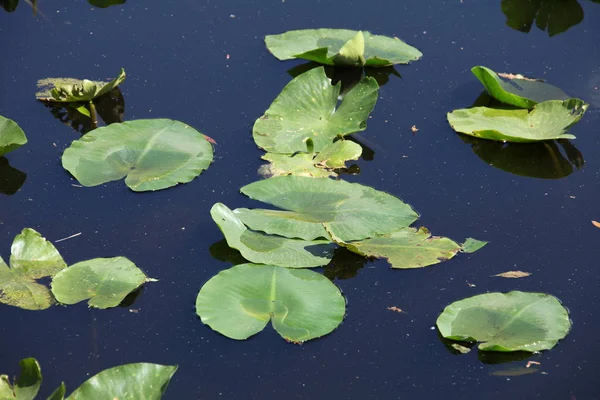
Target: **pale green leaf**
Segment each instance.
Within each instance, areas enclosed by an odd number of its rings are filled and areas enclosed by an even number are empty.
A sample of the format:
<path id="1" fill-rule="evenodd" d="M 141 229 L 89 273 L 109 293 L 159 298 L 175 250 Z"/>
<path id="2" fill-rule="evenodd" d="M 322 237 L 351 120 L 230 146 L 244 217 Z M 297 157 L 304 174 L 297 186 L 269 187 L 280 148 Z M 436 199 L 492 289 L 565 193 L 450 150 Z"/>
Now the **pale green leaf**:
<path id="1" fill-rule="evenodd" d="M 350 66 L 363 65 L 375 67 L 382 67 L 397 64 L 405 64 L 419 59 L 422 55 L 420 51 L 397 38 L 371 34 L 365 31 L 358 31 L 342 29 L 308 29 L 291 31 L 276 35 L 266 35 L 265 42 L 268 49 L 277 59 L 286 60 L 297 58 L 301 58 L 329 65 L 339 65 Z"/>
<path id="2" fill-rule="evenodd" d="M 5 154 L 18 148 L 27 143 L 27 139 L 23 131 L 16 122 L 10 119 L 0 116 L 0 156 Z"/>
<path id="3" fill-rule="evenodd" d="M 322 177 L 337 176 L 336 173 L 327 169 L 316 167 L 314 159 L 314 154 L 310 153 L 299 153 L 292 155 L 271 153 L 267 153 L 260 158 L 270 162 L 261 166 L 258 171 L 260 175 L 267 178 L 276 176 L 291 175 L 313 177 Z"/>
<path id="4" fill-rule="evenodd" d="M 484 247 L 489 242 L 485 241 L 481 241 L 473 238 L 467 238 L 461 247 L 461 251 L 465 253 L 473 253 Z"/>
<path id="5" fill-rule="evenodd" d="M 491 69 L 483 66 L 475 66 L 471 70 L 492 97 L 503 103 L 515 106 L 516 107 L 529 109 L 539 103 L 551 100 L 568 100 L 570 97 L 560 89 L 547 83 L 523 77 L 521 78 L 503 79 Z"/>
<path id="6" fill-rule="evenodd" d="M 72 143 L 62 156 L 63 167 L 73 174 L 83 186 L 96 186 L 107 182 L 126 178 L 125 183 L 134 191 L 160 190 L 191 181 L 210 165 L 214 156 L 212 146 L 199 131 L 181 122 L 167 119 L 146 119 L 113 124 L 96 129 Z"/>
<path id="7" fill-rule="evenodd" d="M 118 76 L 114 79 L 108 82 L 86 80 L 88 79 L 81 80 L 73 78 L 47 78 L 39 80 L 37 84 L 39 90 L 36 94 L 37 100 L 56 102 L 88 102 L 109 92 L 122 83 L 126 77 L 125 70 L 122 68 Z"/>
<path id="8" fill-rule="evenodd" d="M 335 247 L 329 240 L 318 240 L 310 241 L 290 239 L 284 237 L 267 235 L 249 230 L 230 209 L 218 202 L 211 208 L 211 216 L 223 233 L 229 246 L 238 250 L 244 258 L 254 263 L 269 264 L 292 268 L 301 268 L 316 267 L 326 265 L 331 259 Z"/>
<path id="9" fill-rule="evenodd" d="M 257 145 L 269 152 L 291 154 L 298 152 L 320 152 L 333 142 L 335 138 L 365 130 L 367 118 L 374 107 L 378 97 L 378 85 L 375 79 L 370 77 L 364 78 L 346 94 L 338 107 L 338 97 L 340 93 L 340 84 L 332 85 L 323 68 L 319 67 L 305 72 L 288 83 L 263 116 L 256 120 L 253 129 L 253 136 Z M 308 151 L 308 140 L 312 141 L 313 149 Z"/>
<path id="10" fill-rule="evenodd" d="M 59 303 L 71 305 L 89 299 L 88 306 L 103 309 L 118 306 L 127 295 L 149 280 L 146 275 L 131 261 L 123 257 L 116 257 L 112 258 L 98 258 L 77 263 L 61 271 L 52 280 L 52 292 Z"/>
<path id="11" fill-rule="evenodd" d="M 367 239 L 360 241 L 347 243 L 339 241 L 337 237 L 332 237 L 337 243 L 347 248 L 351 251 L 367 257 L 384 258 L 391 264 L 392 268 L 403 269 L 421 268 L 439 263 L 447 260 L 453 258 L 460 249 L 460 245 L 450 239 L 443 237 L 432 237 L 429 232 L 424 228 L 417 229 L 411 228 L 404 228 L 387 235 Z"/>
<path id="12" fill-rule="evenodd" d="M 261 331 L 271 320 L 275 330 L 288 341 L 302 342 L 328 334 L 342 322 L 345 312 L 345 301 L 339 289 L 323 275 L 307 270 L 295 270 L 269 265 L 241 264 L 221 272 L 206 283 L 199 292 L 196 302 L 196 311 L 204 323 L 225 336 L 239 340 L 245 339 Z"/>
<path id="13" fill-rule="evenodd" d="M 314 161 L 316 165 L 334 169 L 345 168 L 346 166 L 345 162 L 351 160 L 358 160 L 362 153 L 362 147 L 357 143 L 347 140 L 339 140 L 326 147 L 315 157 Z"/>
<path id="14" fill-rule="evenodd" d="M 583 101 L 575 99 L 564 101 L 554 100 L 538 103 L 532 110 L 522 109 L 513 110 L 482 107 L 455 110 L 447 115 L 448 121 L 453 129 L 458 132 L 485 139 L 514 142 L 530 142 L 557 139 L 575 139 L 573 135 L 567 133 L 568 129 L 581 119 L 588 106 Z"/>
<path id="15" fill-rule="evenodd" d="M 419 217 L 408 204 L 391 195 L 359 184 L 322 178 L 310 178 L 294 176 L 282 176 L 252 183 L 243 187 L 240 191 L 251 198 L 286 210 L 238 209 L 235 212 L 242 222 L 252 229 L 282 236 L 302 238 L 308 240 L 320 237 L 329 237 L 325 228 L 344 241 L 360 240 L 366 238 L 389 233 L 410 225 Z"/>
<path id="16" fill-rule="evenodd" d="M 570 329 L 571 325 L 567 309 L 563 307 L 558 299 L 548 294 L 513 291 L 508 293 L 486 293 L 455 302 L 446 307 L 437 320 L 437 326 L 444 338 L 461 341 L 479 341 L 479 350 L 508 352 L 513 351 L 524 351 L 533 352 L 550 349 L 556 345 L 558 341 L 566 336 Z"/>

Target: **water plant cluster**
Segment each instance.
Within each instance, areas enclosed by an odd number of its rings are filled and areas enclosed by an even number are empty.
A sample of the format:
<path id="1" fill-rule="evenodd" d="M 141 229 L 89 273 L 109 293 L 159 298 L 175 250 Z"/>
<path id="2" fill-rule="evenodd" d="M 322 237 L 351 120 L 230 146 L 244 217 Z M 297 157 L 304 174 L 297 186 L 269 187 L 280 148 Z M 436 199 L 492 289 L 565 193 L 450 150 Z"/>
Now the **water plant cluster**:
<path id="1" fill-rule="evenodd" d="M 266 178 L 240 188 L 243 194 L 265 204 L 265 208 L 230 208 L 218 202 L 209 210 L 230 248 L 238 250 L 245 262 L 218 273 L 201 287 L 196 300 L 196 311 L 203 323 L 229 338 L 243 340 L 261 331 L 269 323 L 288 342 L 300 343 L 328 334 L 338 327 L 346 315 L 346 301 L 340 289 L 324 275 L 310 269 L 329 265 L 336 250 L 343 249 L 366 259 L 386 259 L 393 269 L 422 268 L 450 260 L 460 252 L 473 253 L 487 243 L 470 238 L 460 244 L 446 237 L 432 236 L 427 228 L 412 226 L 420 217 L 415 210 L 396 196 L 356 183 L 339 179 L 347 161 L 359 159 L 363 148 L 348 136 L 367 129 L 366 122 L 377 101 L 379 86 L 374 78 L 366 76 L 342 94 L 340 83 L 333 85 L 322 66 L 303 73 L 291 80 L 254 125 L 251 133 L 257 146 L 266 151 L 262 158 L 270 163 L 260 168 Z M 123 179 L 131 191 L 157 191 L 192 181 L 213 163 L 213 140 L 185 123 L 167 119 L 143 119 L 100 126 L 73 142 L 62 155 L 62 165 L 85 187 Z M 88 300 L 89 307 L 112 308 L 150 279 L 127 258 L 94 259 L 67 266 L 54 246 L 30 228 L 16 237 L 11 248 L 10 267 L 0 258 L 0 302 L 30 310 L 42 310 L 56 303 L 66 305 Z M 502 76 L 480 65 L 472 70 L 491 98 L 489 105 L 450 112 L 447 120 L 456 131 L 483 139 L 518 142 L 573 138 L 566 131 L 582 117 L 588 105 L 550 85 L 520 76 Z M 486 293 L 449 304 L 436 320 L 440 335 L 469 347 L 478 342 L 480 351 L 538 351 L 552 348 L 571 328 L 568 312 L 554 296 L 542 293 Z M 382 67 L 419 60 L 422 52 L 398 39 L 375 35 L 368 32 L 337 29 L 315 29 L 266 36 L 265 42 L 270 52 L 280 60 L 299 58 L 337 67 Z M 160 398 L 177 367 L 148 364 L 132 364 L 103 371 L 78 388 L 67 399 L 120 397 L 111 387 L 132 385 L 147 393 L 144 398 Z M 96 103 L 103 97 L 115 92 L 126 78 L 124 69 L 110 83 L 59 77 L 40 80 L 37 100 L 64 105 L 90 120 L 94 129 L 97 125 Z M 22 374 L 12 385 L 7 376 L 0 376 L 0 394 L 9 394 L 20 399 L 34 399 L 42 379 L 37 361 L 27 358 L 21 362 Z M 24 133 L 14 121 L 0 116 L 0 156 L 27 143 Z M 64 384 L 49 398 L 65 399 Z M 36 281 L 46 277 L 51 278 L 50 288 Z"/>

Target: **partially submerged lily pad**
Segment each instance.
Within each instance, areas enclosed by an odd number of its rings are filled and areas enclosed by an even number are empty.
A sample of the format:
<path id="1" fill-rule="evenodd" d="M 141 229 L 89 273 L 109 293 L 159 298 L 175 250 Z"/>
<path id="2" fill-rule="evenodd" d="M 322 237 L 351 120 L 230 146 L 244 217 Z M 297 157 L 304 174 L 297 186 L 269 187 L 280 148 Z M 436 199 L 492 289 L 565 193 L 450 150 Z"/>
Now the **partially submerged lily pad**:
<path id="1" fill-rule="evenodd" d="M 296 176 L 282 176 L 252 183 L 243 187 L 241 192 L 253 199 L 279 207 L 284 210 L 244 209 L 236 209 L 235 213 L 241 221 L 252 229 L 288 237 L 294 237 L 310 240 L 320 237 L 329 238 L 325 228 L 343 241 L 357 240 L 393 232 L 412 223 L 418 218 L 418 214 L 407 204 L 392 195 L 359 184 L 333 180 L 326 178 L 311 178 Z"/>
<path id="2" fill-rule="evenodd" d="M 544 82 L 523 77 L 516 77 L 512 79 L 502 79 L 495 71 L 483 66 L 476 66 L 471 69 L 472 72 L 484 86 L 487 92 L 498 101 L 520 108 L 524 108 L 529 109 L 539 103 L 550 100 L 567 100 L 571 98 L 560 89 Z"/>
<path id="3" fill-rule="evenodd" d="M 0 116 L 0 156 L 16 149 L 27 143 L 27 139 L 23 131 L 16 122 L 10 119 Z"/>
<path id="4" fill-rule="evenodd" d="M 0 375 L 0 399 L 5 400 L 13 399 L 18 400 L 34 400 L 38 392 L 42 382 L 42 376 L 40 367 L 37 361 L 33 358 L 27 358 L 20 361 L 19 363 L 21 370 L 18 377 L 12 385 L 8 375 Z"/>
<path id="5" fill-rule="evenodd" d="M 240 264 L 222 272 L 209 280 L 201 289 L 196 300 L 196 311 L 204 323 L 220 333 L 232 339 L 243 340 L 261 331 L 271 321 L 275 330 L 286 340 L 294 342 L 302 342 L 328 334 L 342 322 L 345 312 L 345 301 L 339 289 L 323 275 L 307 270 L 294 270 L 271 265 Z"/>
<path id="6" fill-rule="evenodd" d="M 343 29 L 307 29 L 290 31 L 280 34 L 266 36 L 265 42 L 268 49 L 278 60 L 287 60 L 297 58 L 305 59 L 328 65 L 349 66 L 363 66 L 382 67 L 397 64 L 405 64 L 419 59 L 422 55 L 420 51 L 397 38 L 371 34 L 365 31 L 358 31 Z"/>
<path id="7" fill-rule="evenodd" d="M 437 320 L 437 326 L 444 338 L 460 341 L 475 341 L 480 342 L 479 349 L 483 351 L 499 351 L 503 352 L 522 351 L 533 352 L 550 349 L 569 332 L 571 325 L 567 309 L 563 307 L 558 299 L 548 294 L 513 291 L 508 293 L 486 293 L 455 302 L 446 307 Z"/>
<path id="8" fill-rule="evenodd" d="M 361 241 L 346 243 L 332 236 L 337 243 L 355 253 L 368 257 L 385 258 L 391 264 L 392 268 L 405 269 L 420 268 L 446 261 L 454 257 L 462 247 L 447 237 L 432 237 L 427 229 L 403 228 L 397 231 L 387 235 L 370 238 Z"/>
<path id="9" fill-rule="evenodd" d="M 575 136 L 567 133 L 568 129 L 580 120 L 589 105 L 578 99 L 572 99 L 564 101 L 554 100 L 542 102 L 534 106 L 532 110 L 522 109 L 511 110 L 507 109 L 497 109 L 485 107 L 476 107 L 468 109 L 459 109 L 447 114 L 448 121 L 455 131 L 484 139 L 515 142 L 530 142 L 557 139 L 574 139 Z"/>
<path id="10" fill-rule="evenodd" d="M 56 102 L 88 102 L 109 92 L 123 82 L 126 77 L 125 70 L 122 68 L 118 76 L 109 82 L 97 81 L 93 81 L 85 79 L 81 80 L 73 78 L 47 78 L 39 80 L 37 84 L 39 90 L 36 94 L 37 100 Z"/>
<path id="11" fill-rule="evenodd" d="M 298 153 L 290 155 L 286 154 L 268 153 L 261 158 L 270 162 L 270 164 L 262 165 L 258 172 L 263 176 L 268 177 L 287 175 L 292 175 L 314 177 L 334 177 L 338 174 L 333 170 L 346 168 L 345 162 L 351 160 L 357 160 L 360 156 L 362 152 L 362 147 L 357 143 L 347 140 L 339 140 L 324 148 L 320 153 Z"/>
<path id="12" fill-rule="evenodd" d="M 231 210 L 221 203 L 216 203 L 211 210 L 211 216 L 223 233 L 229 246 L 238 250 L 244 258 L 254 263 L 271 264 L 292 268 L 308 268 L 326 265 L 331 259 L 335 247 L 329 240 L 316 240 L 312 241 L 286 238 L 279 236 L 268 235 L 249 230 Z"/>
<path id="13" fill-rule="evenodd" d="M 61 271 L 52 280 L 52 292 L 60 303 L 70 305 L 89 299 L 88 306 L 103 309 L 118 306 L 125 298 L 129 294 L 146 282 L 155 280 L 149 278 L 131 261 L 123 257 L 116 257 L 112 258 L 98 258 L 77 263 Z"/>
<path id="14" fill-rule="evenodd" d="M 323 68 L 319 67 L 305 72 L 288 83 L 263 116 L 256 120 L 253 129 L 253 136 L 257 145 L 269 152 L 274 153 L 292 154 L 298 152 L 321 152 L 338 137 L 365 130 L 367 118 L 374 107 L 378 97 L 378 85 L 374 78 L 365 77 L 346 94 L 338 107 L 338 97 L 340 93 L 340 84 L 332 85 Z"/>
<path id="15" fill-rule="evenodd" d="M 62 156 L 62 165 L 84 186 L 96 186 L 110 181 L 119 180 L 125 177 L 125 183 L 134 191 L 160 190 L 191 181 L 210 165 L 213 159 L 213 151 L 212 146 L 199 131 L 181 122 L 167 119 L 147 119 L 130 121 L 99 128 L 74 141 Z"/>
<path id="16" fill-rule="evenodd" d="M 39 279 L 53 276 L 66 267 L 66 264 L 54 246 L 33 229 L 27 228 L 15 237 L 11 248 L 10 267 L 0 258 L 0 303 L 31 310 L 39 310 L 49 308 L 54 302 L 51 293 L 47 287 L 36 282 Z"/>
<path id="17" fill-rule="evenodd" d="M 489 243 L 486 241 L 482 241 L 472 238 L 467 238 L 461 247 L 461 251 L 465 253 L 473 253 L 477 251 L 487 245 Z"/>

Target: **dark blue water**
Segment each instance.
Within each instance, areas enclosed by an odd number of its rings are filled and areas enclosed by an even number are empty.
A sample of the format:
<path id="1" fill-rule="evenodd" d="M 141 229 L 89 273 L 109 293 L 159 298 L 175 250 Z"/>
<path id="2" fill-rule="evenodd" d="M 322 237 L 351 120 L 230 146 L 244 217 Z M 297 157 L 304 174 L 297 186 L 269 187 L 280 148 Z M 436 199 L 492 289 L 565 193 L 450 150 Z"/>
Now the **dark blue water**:
<path id="1" fill-rule="evenodd" d="M 37 17 L 23 0 L 12 14 L 0 9 L 0 35 L 3 44 L 0 65 L 0 114 L 17 121 L 29 137 L 29 144 L 7 155 L 10 166 L 27 174 L 21 189 L 12 196 L 0 194 L 0 253 L 7 258 L 13 237 L 25 227 L 32 227 L 52 241 L 80 232 L 81 236 L 55 244 L 69 264 L 94 257 L 126 256 L 159 282 L 148 284 L 131 307 L 90 311 L 85 304 L 36 312 L 0 306 L 0 371 L 15 375 L 19 359 L 32 356 L 39 360 L 44 374 L 43 396 L 65 381 L 70 392 L 91 375 L 115 365 L 141 361 L 180 365 L 165 399 L 215 399 L 276 398 L 303 399 L 600 399 L 598 334 L 600 231 L 589 222 L 600 217 L 598 175 L 600 168 L 599 105 L 600 66 L 599 33 L 600 5 L 587 0 L 543 3 L 562 5 L 557 15 L 585 14 L 583 20 L 561 33 L 543 31 L 533 24 L 528 34 L 507 26 L 500 1 L 452 1 L 424 0 L 418 2 L 285 0 L 147 1 L 97 10 L 84 1 L 62 2 L 38 1 Z M 484 250 L 418 271 L 394 271 L 383 262 L 367 263 L 353 279 L 335 280 L 349 301 L 345 322 L 331 335 L 299 346 L 286 343 L 270 327 L 250 340 L 235 342 L 212 331 L 195 316 L 194 303 L 199 288 L 220 270 L 232 265 L 212 257 L 208 248 L 223 238 L 208 212 L 216 201 L 234 208 L 254 205 L 237 191 L 240 187 L 257 179 L 261 153 L 250 134 L 253 123 L 292 77 L 286 71 L 304 62 L 278 62 L 264 49 L 263 36 L 293 29 L 320 27 L 361 29 L 401 38 L 424 52 L 421 62 L 395 68 L 402 78 L 390 74 L 362 139 L 374 152 L 372 161 L 359 161 L 360 175 L 343 177 L 392 193 L 414 206 L 431 232 L 461 241 L 468 235 L 491 242 Z M 79 134 L 59 121 L 34 98 L 36 80 L 54 75 L 99 79 L 114 77 L 122 66 L 129 76 L 122 86 L 126 120 L 163 117 L 182 120 L 217 140 L 215 163 L 192 183 L 156 193 L 132 193 L 121 181 L 83 189 L 60 166 L 60 155 Z M 512 173 L 482 161 L 466 143 L 450 129 L 444 117 L 447 111 L 472 105 L 482 91 L 469 69 L 475 65 L 544 78 L 572 95 L 593 103 L 581 122 L 571 131 L 579 138 L 571 142 L 586 163 L 579 169 L 568 162 L 562 179 L 528 178 L 515 160 L 508 163 Z M 443 346 L 434 327 L 437 316 L 448 303 L 480 293 L 512 290 L 541 291 L 558 296 L 570 310 L 574 323 L 572 331 L 555 349 L 513 363 L 487 364 L 479 360 L 476 352 L 456 357 Z M 537 373 L 519 376 L 496 376 L 524 366 L 529 359 L 540 362 Z M 530 271 L 534 275 L 516 281 L 489 276 L 509 270 Z M 390 305 L 404 309 L 406 315 L 388 311 Z M 533 159 L 545 153 L 535 147 Z M 525 165 L 531 167 L 533 158 L 525 156 Z"/>

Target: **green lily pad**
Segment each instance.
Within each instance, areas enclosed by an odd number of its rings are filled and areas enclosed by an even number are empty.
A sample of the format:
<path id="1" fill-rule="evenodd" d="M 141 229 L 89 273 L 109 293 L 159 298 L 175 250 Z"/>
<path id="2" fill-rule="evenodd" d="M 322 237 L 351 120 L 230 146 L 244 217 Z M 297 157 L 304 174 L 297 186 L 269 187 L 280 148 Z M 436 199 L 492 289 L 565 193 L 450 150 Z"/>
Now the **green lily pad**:
<path id="1" fill-rule="evenodd" d="M 503 103 L 515 106 L 516 107 L 529 109 L 539 103 L 551 100 L 567 100 L 571 98 L 560 89 L 547 83 L 523 77 L 504 80 L 492 70 L 483 66 L 475 66 L 471 70 L 483 85 L 488 93 L 497 100 Z"/>
<path id="2" fill-rule="evenodd" d="M 27 143 L 27 139 L 23 131 L 16 122 L 10 119 L 0 116 L 0 156 L 16 149 Z"/>
<path id="3" fill-rule="evenodd" d="M 459 244 L 445 237 L 432 237 L 427 229 L 403 228 L 390 234 L 367 239 L 360 241 L 347 243 L 332 235 L 335 242 L 355 253 L 368 257 L 385 258 L 391 264 L 392 268 L 405 269 L 420 268 L 446 261 L 454 257 L 461 248 Z"/>
<path id="4" fill-rule="evenodd" d="M 328 65 L 385 67 L 396 64 L 405 64 L 419 59 L 422 55 L 420 51 L 397 38 L 375 35 L 365 31 L 358 31 L 342 29 L 307 29 L 303 30 L 288 31 L 282 34 L 266 36 L 265 42 L 268 49 L 278 60 L 285 60 L 300 58 Z"/>
<path id="5" fill-rule="evenodd" d="M 126 77 L 125 70 L 122 68 L 118 76 L 114 79 L 108 82 L 86 80 L 88 79 L 81 80 L 73 78 L 47 78 L 39 80 L 37 84 L 39 90 L 36 94 L 37 100 L 56 102 L 88 102 L 109 92 L 122 83 Z"/>
<path id="6" fill-rule="evenodd" d="M 111 6 L 125 4 L 126 0 L 88 0 L 89 4 L 99 8 L 106 8 Z"/>
<path id="7" fill-rule="evenodd" d="M 261 201 L 288 211 L 238 208 L 235 213 L 243 223 L 252 229 L 282 236 L 299 238 L 310 240 L 320 237 L 329 238 L 325 228 L 343 241 L 352 241 L 389 233 L 408 226 L 418 218 L 418 214 L 407 204 L 392 195 L 359 184 L 322 178 L 311 178 L 295 176 L 282 176 L 252 183 L 243 187 L 241 192 L 253 199 Z"/>
<path id="8" fill-rule="evenodd" d="M 125 183 L 134 191 L 160 190 L 191 181 L 210 165 L 213 159 L 213 151 L 212 146 L 199 131 L 181 122 L 167 119 L 146 119 L 113 124 L 96 129 L 75 141 L 65 151 L 62 157 L 62 165 L 84 186 L 96 186 L 110 181 L 119 180 L 125 177 Z"/>
<path id="9" fill-rule="evenodd" d="M 479 349 L 483 351 L 498 351 L 502 352 L 521 351 L 533 352 L 550 349 L 556 345 L 558 341 L 566 336 L 570 329 L 571 325 L 567 309 L 563 307 L 557 298 L 548 294 L 513 291 L 508 293 L 486 293 L 455 302 L 446 307 L 437 320 L 437 326 L 444 338 L 460 341 L 480 341 Z"/>
<path id="10" fill-rule="evenodd" d="M 88 306 L 103 309 L 118 306 L 125 298 L 129 294 L 146 282 L 155 280 L 149 278 L 131 261 L 123 257 L 116 257 L 112 258 L 98 258 L 77 263 L 61 271 L 52 280 L 52 292 L 59 303 L 71 305 L 89 299 Z"/>
<path id="11" fill-rule="evenodd" d="M 66 267 L 66 264 L 54 246 L 33 229 L 25 228 L 14 240 L 11 248 L 10 267 L 0 258 L 0 303 L 31 310 L 39 310 L 49 308 L 54 302 L 51 293 L 47 287 L 35 281 L 39 279 L 53 276 Z"/>
<path id="12" fill-rule="evenodd" d="M 571 99 L 566 101 L 553 100 L 540 103 L 534 106 L 532 110 L 520 109 L 513 110 L 478 107 L 467 109 L 459 109 L 447 114 L 448 121 L 455 131 L 484 139 L 513 142 L 530 142 L 557 139 L 572 139 L 576 136 L 566 133 L 570 127 L 579 121 L 587 109 L 588 105 L 579 99 Z"/>
<path id="13" fill-rule="evenodd" d="M 365 130 L 367 118 L 374 107 L 378 97 L 378 84 L 374 78 L 365 77 L 345 95 L 339 106 L 337 106 L 341 83 L 332 86 L 322 67 L 305 72 L 288 83 L 263 116 L 256 120 L 253 129 L 253 137 L 258 146 L 272 153 L 292 154 L 298 152 L 321 152 L 338 137 Z"/>
<path id="14" fill-rule="evenodd" d="M 461 251 L 465 253 L 473 253 L 477 251 L 487 245 L 489 243 L 486 241 L 482 241 L 472 238 L 467 238 L 461 247 Z"/>
<path id="15" fill-rule="evenodd" d="M 42 374 L 38 362 L 32 358 L 28 358 L 21 360 L 19 364 L 21 369 L 19 376 L 14 383 L 14 387 L 10 382 L 10 379 L 8 375 L 0 375 L 0 399 L 5 400 L 13 399 L 18 400 L 34 400 L 40 388 L 42 381 Z"/>
<path id="16" fill-rule="evenodd" d="M 261 331 L 271 321 L 274 328 L 284 339 L 294 342 L 302 342 L 331 333 L 342 322 L 345 312 L 345 300 L 339 289 L 324 276 L 309 270 L 294 270 L 271 265 L 240 264 L 222 272 L 209 280 L 201 289 L 196 300 L 196 310 L 202 321 L 213 329 L 232 339 L 243 340 Z"/>
<path id="17" fill-rule="evenodd" d="M 133 363 L 119 366 L 107 369 L 99 373 L 86 381 L 67 397 L 67 400 L 109 399 L 130 400 L 136 400 L 140 399 L 149 400 L 157 400 L 161 399 L 165 392 L 171 379 L 178 367 L 173 366 L 145 363 Z"/>
<path id="18" fill-rule="evenodd" d="M 217 203 L 211 209 L 211 216 L 223 233 L 229 246 L 238 250 L 244 258 L 254 263 L 267 264 L 272 264 L 290 268 L 308 268 L 326 265 L 331 259 L 335 247 L 329 240 L 318 240 L 310 241 L 291 239 L 279 236 L 267 235 L 249 230 L 231 210 L 221 203 Z"/>
<path id="19" fill-rule="evenodd" d="M 259 174 L 263 176 L 268 177 L 287 175 L 292 175 L 314 177 L 334 177 L 338 175 L 333 169 L 339 169 L 346 168 L 345 162 L 351 160 L 357 160 L 360 156 L 362 152 L 362 147 L 358 144 L 354 142 L 346 140 L 339 140 L 324 148 L 320 153 L 298 153 L 291 155 L 285 154 L 267 153 L 261 158 L 271 162 L 260 167 Z"/>

